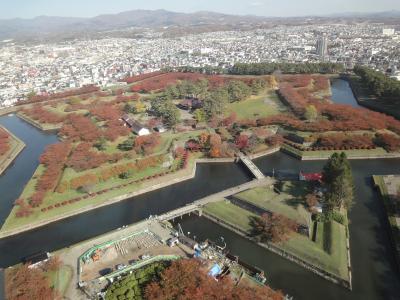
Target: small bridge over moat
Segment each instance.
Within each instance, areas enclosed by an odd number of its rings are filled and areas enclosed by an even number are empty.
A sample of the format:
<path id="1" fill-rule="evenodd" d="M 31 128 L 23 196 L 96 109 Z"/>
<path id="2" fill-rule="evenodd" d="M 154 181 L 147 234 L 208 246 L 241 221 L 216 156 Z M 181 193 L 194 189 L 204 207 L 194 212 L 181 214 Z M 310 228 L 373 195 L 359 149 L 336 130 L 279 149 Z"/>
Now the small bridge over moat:
<path id="1" fill-rule="evenodd" d="M 221 201 L 225 198 L 241 192 L 245 190 L 251 189 L 256 187 L 268 185 L 274 183 L 274 178 L 262 176 L 264 177 L 260 179 L 256 179 L 234 187 L 229 188 L 220 192 L 213 194 L 195 201 L 192 203 L 182 207 L 176 209 L 156 217 L 159 220 L 172 220 L 178 217 L 182 217 L 184 215 L 197 212 L 201 217 L 203 206 L 209 203 Z"/>
<path id="2" fill-rule="evenodd" d="M 256 179 L 261 179 L 265 178 L 265 176 L 261 171 L 253 162 L 250 158 L 241 152 L 238 152 L 237 155 L 240 161 L 246 166 Z"/>

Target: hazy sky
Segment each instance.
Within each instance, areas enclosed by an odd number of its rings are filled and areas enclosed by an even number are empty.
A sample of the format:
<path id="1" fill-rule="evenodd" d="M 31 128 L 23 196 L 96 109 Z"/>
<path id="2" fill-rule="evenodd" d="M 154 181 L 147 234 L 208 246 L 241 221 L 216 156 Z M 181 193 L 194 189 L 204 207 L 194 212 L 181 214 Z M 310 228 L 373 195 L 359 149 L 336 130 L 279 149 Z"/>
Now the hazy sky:
<path id="1" fill-rule="evenodd" d="M 0 18 L 5 19 L 19 17 L 26 18 L 30 18 L 41 15 L 86 17 L 109 13 L 114 13 L 128 10 L 139 9 L 165 9 L 173 11 L 186 12 L 190 12 L 203 10 L 214 11 L 232 14 L 252 14 L 268 16 L 286 16 L 321 15 L 342 12 L 372 12 L 390 10 L 400 10 L 400 0 L 290 0 L 0 0 Z"/>

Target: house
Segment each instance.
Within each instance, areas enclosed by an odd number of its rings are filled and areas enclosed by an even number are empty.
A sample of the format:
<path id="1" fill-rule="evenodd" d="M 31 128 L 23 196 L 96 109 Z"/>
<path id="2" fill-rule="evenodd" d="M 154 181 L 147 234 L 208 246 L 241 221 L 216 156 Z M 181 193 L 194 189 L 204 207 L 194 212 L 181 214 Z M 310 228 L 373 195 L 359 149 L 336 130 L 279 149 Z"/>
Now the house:
<path id="1" fill-rule="evenodd" d="M 300 170 L 299 176 L 299 180 L 302 181 L 322 181 L 322 174 L 320 173 L 304 173 L 301 171 Z"/>
<path id="2" fill-rule="evenodd" d="M 143 126 L 143 125 L 136 121 L 131 119 L 128 115 L 126 115 L 126 114 L 122 116 L 122 120 L 126 123 L 126 125 L 130 127 L 134 133 L 140 136 L 148 135 L 150 134 L 150 130 Z"/>
<path id="3" fill-rule="evenodd" d="M 186 98 L 178 104 L 178 107 L 185 110 L 193 110 L 197 109 L 202 108 L 203 104 L 201 103 L 203 102 L 196 98 Z"/>

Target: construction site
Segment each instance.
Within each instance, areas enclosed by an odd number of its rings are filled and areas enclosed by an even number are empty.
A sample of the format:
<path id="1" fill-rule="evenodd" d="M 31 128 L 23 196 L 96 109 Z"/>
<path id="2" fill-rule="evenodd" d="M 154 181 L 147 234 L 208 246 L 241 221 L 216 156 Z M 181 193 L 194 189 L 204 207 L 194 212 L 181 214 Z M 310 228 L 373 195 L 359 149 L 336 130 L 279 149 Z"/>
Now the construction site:
<path id="1" fill-rule="evenodd" d="M 115 239 L 95 244 L 80 255 L 78 259 L 78 268 L 77 272 L 78 286 L 83 293 L 90 298 L 100 298 L 109 284 L 147 265 L 157 262 L 197 257 L 203 261 L 202 265 L 209 275 L 217 278 L 229 275 L 237 285 L 250 280 L 255 284 L 263 284 L 266 280 L 262 271 L 258 269 L 243 263 L 236 257 L 225 252 L 226 245 L 221 246 L 209 241 L 198 243 L 184 234 L 181 228 L 176 230 L 167 222 L 152 220 L 138 227 L 122 229 L 124 235 L 118 235 Z"/>

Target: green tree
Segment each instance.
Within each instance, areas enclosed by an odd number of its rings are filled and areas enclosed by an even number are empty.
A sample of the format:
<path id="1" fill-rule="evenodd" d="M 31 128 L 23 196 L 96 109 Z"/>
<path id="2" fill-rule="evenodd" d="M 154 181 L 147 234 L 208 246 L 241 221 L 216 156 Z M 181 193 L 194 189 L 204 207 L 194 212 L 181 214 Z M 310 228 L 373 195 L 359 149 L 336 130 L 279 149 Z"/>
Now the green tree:
<path id="1" fill-rule="evenodd" d="M 195 109 L 194 116 L 195 120 L 199 123 L 204 122 L 206 119 L 206 114 L 204 110 L 205 109 L 197 109 L 196 111 Z"/>
<path id="2" fill-rule="evenodd" d="M 318 112 L 315 106 L 313 105 L 308 105 L 306 108 L 304 115 L 304 116 L 307 120 L 311 121 L 315 120 L 318 116 Z"/>
<path id="3" fill-rule="evenodd" d="M 227 90 L 224 88 L 219 88 L 208 94 L 204 100 L 204 106 L 203 108 L 205 112 L 208 119 L 210 119 L 214 116 L 216 116 L 221 115 L 225 113 L 228 100 L 229 96 Z"/>
<path id="4" fill-rule="evenodd" d="M 258 78 L 254 80 L 253 80 L 251 84 L 252 93 L 255 95 L 257 95 L 262 90 L 266 87 L 266 81 L 264 79 Z"/>
<path id="5" fill-rule="evenodd" d="M 105 137 L 101 137 L 94 145 L 94 147 L 98 149 L 100 151 L 104 151 L 106 148 L 107 139 Z"/>
<path id="6" fill-rule="evenodd" d="M 126 140 L 117 146 L 119 150 L 124 151 L 128 151 L 132 150 L 134 145 L 134 141 L 133 138 L 130 138 Z"/>
<path id="7" fill-rule="evenodd" d="M 170 101 L 167 101 L 164 105 L 163 109 L 161 113 L 161 117 L 164 119 L 165 123 L 172 127 L 179 123 L 180 119 L 180 113 L 176 106 Z"/>
<path id="8" fill-rule="evenodd" d="M 27 99 L 30 100 L 38 94 L 34 93 L 36 92 L 32 90 L 32 91 L 29 92 L 26 96 Z"/>
<path id="9" fill-rule="evenodd" d="M 167 99 L 178 99 L 180 97 L 180 93 L 179 90 L 176 85 L 170 85 L 165 89 L 164 93 Z"/>
<path id="10" fill-rule="evenodd" d="M 134 107 L 131 105 L 127 103 L 124 107 L 123 110 L 125 113 L 134 113 Z"/>
<path id="11" fill-rule="evenodd" d="M 203 78 L 199 80 L 196 85 L 197 85 L 197 94 L 196 96 L 202 99 L 203 99 L 207 96 L 208 92 L 208 88 L 209 84 L 207 79 Z"/>
<path id="12" fill-rule="evenodd" d="M 248 97 L 251 95 L 251 91 L 250 87 L 243 82 L 241 81 L 235 80 L 231 80 L 233 81 L 230 81 L 227 87 L 229 98 L 229 102 L 234 102 L 246 99 Z"/>
<path id="13" fill-rule="evenodd" d="M 323 178 L 327 188 L 327 191 L 325 195 L 325 203 L 329 210 L 336 208 L 344 207 L 350 209 L 353 203 L 354 193 L 354 183 L 351 168 L 348 160 L 344 152 L 340 153 L 342 154 L 335 153 L 332 155 L 324 167 L 323 172 Z"/>

